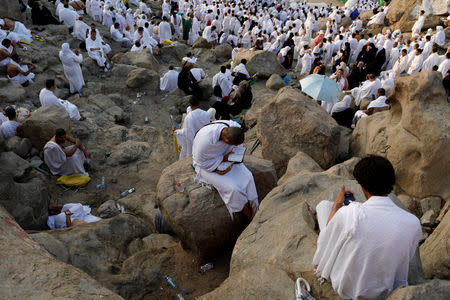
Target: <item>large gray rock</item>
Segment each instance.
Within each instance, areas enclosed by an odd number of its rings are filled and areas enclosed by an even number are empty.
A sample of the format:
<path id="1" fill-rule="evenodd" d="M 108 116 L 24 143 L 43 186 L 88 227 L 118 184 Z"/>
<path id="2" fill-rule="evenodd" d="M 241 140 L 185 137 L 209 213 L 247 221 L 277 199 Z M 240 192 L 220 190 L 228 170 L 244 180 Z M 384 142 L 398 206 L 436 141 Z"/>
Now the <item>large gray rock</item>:
<path id="1" fill-rule="evenodd" d="M 431 300 L 438 300 L 447 299 L 450 294 L 450 281 L 436 279 L 423 283 L 419 285 L 413 285 L 396 289 L 386 300 L 420 300 L 424 299 Z"/>
<path id="2" fill-rule="evenodd" d="M 77 225 L 73 227 L 32 234 L 31 237 L 40 244 L 50 253 L 55 256 L 58 260 L 69 263 L 87 273 L 107 287 L 127 298 L 140 297 L 154 289 L 159 283 L 161 279 L 154 268 L 149 268 L 149 272 L 136 278 L 136 283 L 133 279 L 136 275 L 136 271 L 144 271 L 136 268 L 139 262 L 143 263 L 144 259 L 128 255 L 128 246 L 135 238 L 143 238 L 151 233 L 151 229 L 145 222 L 130 214 L 121 214 L 115 217 L 93 223 Z M 143 288 L 138 289 L 136 285 L 138 283 L 144 287 L 148 285 L 152 287 L 150 291 Z"/>
<path id="3" fill-rule="evenodd" d="M 47 228 L 48 206 L 49 197 L 48 192 L 43 175 L 33 169 L 30 163 L 11 152 L 2 152 L 0 155 L 0 203 L 15 219 L 23 228 L 28 230 L 33 229 L 43 229 Z"/>
<path id="4" fill-rule="evenodd" d="M 0 278 L 0 298 L 5 299 L 106 299 L 118 300 L 123 298 L 112 292 L 81 270 L 63 262 L 54 259 L 47 251 L 28 236 L 26 232 L 22 230 L 4 208 L 0 204 L 0 251 L 2 254 L 0 257 Z"/>
<path id="5" fill-rule="evenodd" d="M 129 72 L 127 78 L 126 82 L 126 86 L 131 89 L 136 89 L 156 92 L 159 91 L 160 81 L 158 74 L 154 71 L 142 68 L 138 68 Z"/>
<path id="6" fill-rule="evenodd" d="M 278 180 L 278 186 L 288 181 L 292 177 L 302 172 L 309 172 L 307 173 L 316 172 L 322 172 L 323 170 L 310 156 L 299 150 L 296 155 L 290 159 L 285 174 Z"/>
<path id="7" fill-rule="evenodd" d="M 115 166 L 121 164 L 127 164 L 138 160 L 145 159 L 150 155 L 151 151 L 149 144 L 145 142 L 139 142 L 130 140 L 122 143 L 116 146 L 112 151 L 111 157 L 108 160 L 108 164 L 111 166 Z"/>
<path id="8" fill-rule="evenodd" d="M 307 154 L 317 162 L 324 169 L 331 167 L 335 162 L 338 152 L 340 132 L 339 127 L 333 118 L 314 102 L 299 91 L 290 87 L 285 87 L 280 90 L 272 101 L 267 104 L 260 112 L 257 125 L 257 134 L 262 146 L 262 154 L 264 158 L 273 161 L 277 172 L 278 176 L 282 176 L 286 169 L 289 159 L 296 155 L 300 150 Z"/>
<path id="9" fill-rule="evenodd" d="M 12 0 L 5 0 L 1 2 L 3 3 L 0 7 L 0 18 L 10 18 L 14 20 L 23 21 L 24 18 L 20 10 L 18 1 Z"/>
<path id="10" fill-rule="evenodd" d="M 387 100 L 391 107 L 389 111 L 380 112 L 359 121 L 353 133 L 351 144 L 351 149 L 354 156 L 362 157 L 368 154 L 380 155 L 390 160 L 394 167 L 396 174 L 396 183 L 400 189 L 410 196 L 420 199 L 430 196 L 439 196 L 443 199 L 450 197 L 450 158 L 446 153 L 450 146 L 450 122 L 447 116 L 450 115 L 450 108 L 447 102 L 444 88 L 442 84 L 442 77 L 438 72 L 421 72 L 412 76 L 400 77 L 396 78 L 394 92 Z"/>
<path id="11" fill-rule="evenodd" d="M 29 153 L 32 147 L 32 143 L 30 139 L 26 138 L 21 138 L 17 136 L 14 136 L 8 141 L 7 146 L 7 150 L 15 153 L 18 155 L 23 158 Z"/>
<path id="12" fill-rule="evenodd" d="M 251 270 L 256 267 L 263 267 L 269 270 L 274 278 L 281 272 L 288 274 L 290 279 L 294 280 L 300 276 L 306 279 L 311 285 L 313 296 L 317 299 L 340 299 L 328 282 L 321 284 L 315 274 L 314 267 L 311 263 L 316 249 L 317 235 L 307 224 L 303 218 L 302 211 L 303 202 L 308 201 L 313 208 L 323 199 L 334 200 L 342 184 L 354 191 L 356 200 L 363 202 L 365 198 L 361 189 L 355 180 L 350 180 L 346 178 L 321 172 L 308 173 L 303 172 L 291 178 L 283 184 L 273 189 L 264 199 L 261 204 L 260 209 L 253 220 L 240 236 L 234 248 L 230 265 L 230 276 L 224 284 L 229 281 L 242 278 L 241 273 L 245 270 Z M 264 289 L 277 293 L 269 298 L 285 299 L 285 292 L 279 289 L 280 283 L 275 280 L 265 284 Z M 413 260 L 414 263 L 410 266 L 411 272 L 410 282 L 420 282 L 420 260 Z M 235 295 L 246 295 L 254 286 L 256 280 L 251 283 L 235 285 Z M 396 204 L 401 205 L 395 196 L 391 194 L 391 198 Z M 223 286 L 218 288 L 219 293 Z M 295 290 L 292 284 L 291 289 Z M 213 291 L 210 295 L 215 295 Z"/>
<path id="13" fill-rule="evenodd" d="M 233 221 L 223 201 L 215 189 L 194 182 L 195 174 L 191 167 L 192 157 L 186 157 L 164 169 L 157 186 L 157 197 L 158 205 L 167 223 L 181 240 L 185 246 L 202 256 L 212 255 L 217 251 L 233 244 L 245 225 L 245 217 L 236 213 Z M 246 156 L 245 163 L 254 176 L 258 194 L 260 201 L 276 184 L 276 177 L 273 167 L 270 162 Z M 184 192 L 177 192 L 175 187 L 178 181 L 184 186 Z"/>
<path id="14" fill-rule="evenodd" d="M 159 63 L 147 49 L 143 49 L 145 50 L 137 51 L 133 52 L 119 53 L 113 56 L 112 61 L 115 63 L 123 64 L 132 65 L 142 68 L 150 69 L 158 73 L 159 67 Z"/>
<path id="15" fill-rule="evenodd" d="M 232 51 L 233 49 L 231 45 L 227 44 L 219 44 L 221 45 L 217 45 L 214 50 L 215 51 L 215 55 L 217 58 L 230 59 L 231 57 Z"/>
<path id="16" fill-rule="evenodd" d="M 49 106 L 51 107 L 40 108 L 33 112 L 29 118 L 17 128 L 17 136 L 30 139 L 35 147 L 40 150 L 43 149 L 44 145 L 53 137 L 57 128 L 64 128 L 69 135 L 71 128 L 70 117 L 64 107 L 58 106 Z"/>
<path id="17" fill-rule="evenodd" d="M 273 74 L 285 75 L 286 72 L 279 62 L 275 55 L 273 53 L 262 50 L 248 50 L 237 53 L 233 61 L 233 68 L 239 64 L 243 58 L 247 60 L 246 67 L 250 75 L 258 74 L 258 77 L 263 78 L 269 78 Z"/>
<path id="18" fill-rule="evenodd" d="M 0 78 L 0 101 L 2 102 L 14 104 L 24 100 L 26 92 L 25 88 L 16 82 L 12 81 L 5 77 L 6 78 Z"/>
<path id="19" fill-rule="evenodd" d="M 277 90 L 287 85 L 286 84 L 285 82 L 284 82 L 282 77 L 278 74 L 272 74 L 266 83 L 266 88 L 271 89 Z"/>
<path id="20" fill-rule="evenodd" d="M 211 44 L 205 39 L 203 37 L 199 37 L 194 43 L 192 46 L 193 49 L 198 48 L 211 48 Z"/>
<path id="21" fill-rule="evenodd" d="M 167 46 L 162 47 L 160 51 L 161 55 L 160 57 L 165 63 L 175 65 L 181 65 L 181 61 L 186 55 L 189 50 L 189 46 L 186 45 L 181 43 L 178 43 L 178 44 Z"/>
<path id="22" fill-rule="evenodd" d="M 426 278 L 431 278 L 436 277 L 442 279 L 450 279 L 450 255 L 449 251 L 450 247 L 450 213 L 447 212 L 438 226 L 420 247 L 424 273 Z"/>

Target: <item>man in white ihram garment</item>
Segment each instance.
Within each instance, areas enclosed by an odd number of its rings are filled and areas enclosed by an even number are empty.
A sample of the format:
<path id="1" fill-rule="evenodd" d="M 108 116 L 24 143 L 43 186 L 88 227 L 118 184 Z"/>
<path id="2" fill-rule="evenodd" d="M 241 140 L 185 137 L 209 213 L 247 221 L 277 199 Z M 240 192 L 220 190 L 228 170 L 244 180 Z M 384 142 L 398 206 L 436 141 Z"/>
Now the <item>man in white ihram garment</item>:
<path id="1" fill-rule="evenodd" d="M 102 43 L 98 37 L 97 39 L 97 34 L 95 30 L 91 30 L 90 37 L 86 39 L 86 48 L 90 57 L 97 62 L 98 66 L 104 69 L 104 70 L 108 70 L 109 64 L 105 64 L 107 60 L 106 54 L 104 52 Z"/>
<path id="2" fill-rule="evenodd" d="M 158 33 L 160 38 L 160 42 L 162 45 L 165 39 L 170 40 L 172 39 L 171 28 L 169 23 L 167 22 L 168 18 L 164 16 L 163 15 L 162 21 L 159 25 L 158 29 Z"/>
<path id="3" fill-rule="evenodd" d="M 72 28 L 79 17 L 78 13 L 76 12 L 72 9 L 70 9 L 68 3 L 66 3 L 65 5 L 64 3 L 64 8 L 61 9 L 59 13 L 59 21 L 61 22 L 69 28 Z"/>
<path id="4" fill-rule="evenodd" d="M 72 120 L 78 120 L 82 121 L 85 120 L 85 117 L 82 117 L 79 112 L 77 107 L 73 104 L 66 100 L 63 100 L 56 97 L 53 92 L 56 88 L 56 82 L 52 79 L 46 80 L 46 88 L 41 89 L 39 96 L 40 102 L 42 107 L 47 107 L 55 105 L 64 107 Z"/>
<path id="5" fill-rule="evenodd" d="M 81 53 L 77 50 L 71 50 L 68 43 L 63 43 L 61 50 L 59 53 L 59 57 L 63 65 L 64 71 L 65 76 L 69 82 L 70 86 L 70 94 L 79 93 L 81 97 L 81 91 L 85 83 L 83 76 L 81 67 L 80 65 L 83 61 L 83 57 Z"/>
<path id="6" fill-rule="evenodd" d="M 367 77 L 369 79 L 363 82 L 361 87 L 358 87 L 354 88 L 350 91 L 347 93 L 351 93 L 354 98 L 355 105 L 358 106 L 360 105 L 362 99 L 366 98 L 370 98 L 373 99 L 377 94 L 378 89 L 381 88 L 381 81 L 372 74 L 368 74 Z"/>
<path id="7" fill-rule="evenodd" d="M 395 173 L 391 163 L 385 158 L 378 156 L 368 156 L 357 163 L 353 171 L 353 175 L 361 187 L 366 200 L 364 203 L 354 201 L 345 201 L 346 194 L 354 194 L 343 185 L 334 202 L 328 201 L 321 201 L 316 208 L 317 214 L 305 202 L 304 218 L 310 226 L 319 227 L 320 231 L 317 242 L 317 247 L 313 260 L 313 265 L 317 266 L 316 275 L 323 279 L 331 281 L 334 290 L 344 299 L 362 300 L 367 299 L 386 299 L 392 291 L 398 287 L 408 285 L 408 278 L 409 264 L 416 252 L 422 231 L 418 218 L 399 207 L 388 196 L 391 192 L 395 183 Z"/>
<path id="8" fill-rule="evenodd" d="M 49 205 L 49 214 L 47 224 L 50 229 L 66 228 L 74 226 L 79 224 L 86 223 L 96 222 L 102 219 L 91 214 L 91 208 L 87 205 L 83 205 L 79 203 L 68 203 L 63 205 L 56 204 L 52 198 Z"/>
<path id="9" fill-rule="evenodd" d="M 67 134 L 64 129 L 60 128 L 55 130 L 55 135 L 46 143 L 43 150 L 44 152 L 44 160 L 53 175 L 63 175 L 80 174 L 90 176 L 85 170 L 84 164 L 89 162 L 91 155 L 84 147 L 79 139 L 75 139 Z M 67 142 L 72 142 L 74 145 L 66 147 L 62 146 Z"/>
<path id="10" fill-rule="evenodd" d="M 174 70 L 174 69 L 173 65 L 169 66 L 169 70 L 160 80 L 160 90 L 163 91 L 169 92 L 177 88 L 178 76 L 178 72 Z"/>
<path id="11" fill-rule="evenodd" d="M 199 108 L 200 103 L 199 103 L 198 99 L 193 96 L 191 96 L 189 100 L 191 110 L 186 116 L 183 123 L 183 128 L 174 131 L 178 142 L 182 149 L 179 156 L 179 159 L 192 155 L 192 148 L 194 139 L 197 132 L 204 126 L 210 123 L 210 117 L 209 113 Z"/>
<path id="12" fill-rule="evenodd" d="M 425 19 L 425 11 L 423 10 L 421 10 L 419 14 L 418 20 L 415 22 L 412 28 L 412 36 L 416 35 L 420 35 L 421 30 L 423 26 Z"/>
<path id="13" fill-rule="evenodd" d="M 232 218 L 233 218 L 233 213 L 242 212 L 251 220 L 257 211 L 259 206 L 257 194 L 253 176 L 243 163 L 235 163 L 229 160 L 233 151 L 238 151 L 243 148 L 240 146 L 244 141 L 244 134 L 239 124 L 233 121 L 217 121 L 205 126 L 197 132 L 193 144 L 193 166 L 197 174 L 196 181 L 213 185 L 217 190 L 225 204 Z"/>

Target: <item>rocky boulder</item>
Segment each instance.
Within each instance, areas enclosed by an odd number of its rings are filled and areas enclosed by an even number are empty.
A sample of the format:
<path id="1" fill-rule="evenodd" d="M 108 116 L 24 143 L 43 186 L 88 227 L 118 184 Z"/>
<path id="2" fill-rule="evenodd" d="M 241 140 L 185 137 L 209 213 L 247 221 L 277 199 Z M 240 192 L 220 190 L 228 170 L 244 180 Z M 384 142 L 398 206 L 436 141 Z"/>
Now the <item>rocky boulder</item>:
<path id="1" fill-rule="evenodd" d="M 112 166 L 116 166 L 122 164 L 127 164 L 138 160 L 145 159 L 150 155 L 151 151 L 149 144 L 145 142 L 131 141 L 131 140 L 122 143 L 116 146 L 113 150 L 111 156 L 108 160 L 108 164 Z"/>
<path id="2" fill-rule="evenodd" d="M 279 62 L 277 58 L 273 53 L 262 50 L 248 50 L 237 53 L 233 61 L 233 68 L 239 64 L 243 58 L 247 60 L 246 68 L 250 75 L 258 74 L 258 78 L 269 78 L 273 74 L 284 75 L 286 72 Z"/>
<path id="3" fill-rule="evenodd" d="M 32 234 L 31 237 L 59 260 L 70 264 L 86 272 L 105 286 L 127 298 L 136 297 L 142 297 L 142 289 L 137 289 L 133 278 L 138 279 L 139 284 L 150 285 L 154 288 L 159 284 L 161 278 L 154 268 L 149 269 L 150 276 L 144 279 L 134 277 L 134 271 L 131 267 L 137 267 L 138 257 L 128 256 L 128 246 L 135 238 L 143 238 L 151 233 L 151 229 L 144 221 L 130 214 L 120 214 L 118 216 L 93 223 L 81 224 L 73 227 Z"/>
<path id="4" fill-rule="evenodd" d="M 112 61 L 115 63 L 123 64 L 132 65 L 142 68 L 150 69 L 158 73 L 159 68 L 159 64 L 152 54 L 146 49 L 142 50 L 133 52 L 119 53 L 113 56 Z"/>
<path id="5" fill-rule="evenodd" d="M 311 263 L 316 249 L 317 234 L 308 226 L 303 218 L 302 211 L 303 202 L 307 201 L 313 208 L 323 199 L 334 200 L 342 184 L 354 191 L 356 200 L 361 202 L 365 198 L 360 187 L 356 181 L 323 172 L 317 172 L 311 173 L 303 172 L 292 177 L 283 184 L 273 189 L 264 199 L 261 204 L 260 209 L 253 220 L 240 236 L 234 248 L 230 265 L 230 276 L 218 289 L 219 293 L 227 282 L 243 277 L 239 275 L 245 270 L 249 271 L 257 267 L 264 267 L 273 277 L 273 282 L 268 281 L 263 288 L 275 294 L 270 298 L 285 299 L 285 291 L 279 287 L 285 285 L 274 279 L 279 277 L 280 272 L 284 272 L 293 281 L 300 276 L 306 279 L 311 284 L 312 294 L 316 299 L 340 299 L 328 282 L 321 284 L 314 273 L 314 267 Z M 410 273 L 410 282 L 417 282 L 420 275 L 420 261 L 417 255 L 409 268 L 415 271 Z M 245 295 L 253 288 L 256 280 L 249 284 L 236 284 L 234 293 Z M 402 205 L 394 195 L 390 195 L 392 200 L 398 205 Z M 292 282 L 289 291 L 295 290 Z M 205 296 L 214 295 L 215 291 Z"/>
<path id="6" fill-rule="evenodd" d="M 432 195 L 439 196 L 444 199 L 450 197 L 450 173 L 442 170 L 450 170 L 450 157 L 445 153 L 450 146 L 450 140 L 449 121 L 447 117 L 450 113 L 450 109 L 447 103 L 441 76 L 438 72 L 421 72 L 412 76 L 396 78 L 394 92 L 387 100 L 391 107 L 389 111 L 379 112 L 370 117 L 361 119 L 353 132 L 351 147 L 354 156 L 363 156 L 367 154 L 374 154 L 383 156 L 390 160 L 396 171 L 397 185 L 400 190 L 413 197 L 421 199 Z"/>
<path id="7" fill-rule="evenodd" d="M 53 299 L 58 298 L 77 299 L 81 298 L 86 299 L 121 299 L 123 298 L 107 289 L 98 282 L 81 270 L 63 262 L 54 259 L 45 249 L 30 238 L 27 234 L 13 219 L 4 208 L 0 204 L 0 230 L 2 233 L 0 236 L 0 250 L 2 254 L 0 257 L 0 275 L 2 279 L 0 282 L 0 297 L 7 299 Z"/>
<path id="8" fill-rule="evenodd" d="M 195 173 L 191 166 L 193 158 L 187 157 L 164 169 L 157 186 L 157 199 L 158 205 L 166 221 L 186 247 L 203 256 L 213 255 L 217 251 L 233 244 L 245 225 L 245 217 L 238 214 L 232 219 L 223 201 L 215 189 L 194 182 Z M 268 161 L 246 156 L 245 163 L 254 176 L 258 194 L 260 201 L 276 184 L 276 176 L 272 164 Z M 184 192 L 177 192 L 175 186 L 179 182 L 184 186 Z"/>
<path id="9" fill-rule="evenodd" d="M 440 223 L 430 236 L 425 241 L 420 247 L 424 273 L 426 278 L 431 278 L 436 277 L 442 279 L 450 279 L 450 256 L 449 252 L 450 246 L 450 213 L 447 212 Z"/>
<path id="10" fill-rule="evenodd" d="M 290 87 L 285 87 L 278 92 L 274 99 L 265 106 L 260 112 L 257 125 L 257 134 L 262 146 L 262 154 L 265 159 L 269 159 L 274 163 L 278 176 L 284 175 L 289 159 L 296 155 L 300 150 L 307 154 L 319 164 L 324 169 L 332 166 L 336 159 L 339 146 L 340 129 L 334 119 L 315 102 L 299 91 Z"/>
<path id="11" fill-rule="evenodd" d="M 284 82 L 282 77 L 278 74 L 272 74 L 266 83 L 266 88 L 271 89 L 277 90 L 287 85 L 286 84 L 285 82 Z"/>
<path id="12" fill-rule="evenodd" d="M 10 18 L 14 20 L 23 21 L 24 21 L 24 17 L 20 10 L 18 2 L 14 0 L 4 0 L 0 8 L 0 18 Z"/>
<path id="13" fill-rule="evenodd" d="M 217 45 L 214 50 L 215 51 L 215 55 L 217 58 L 230 59 L 231 57 L 232 51 L 233 49 L 231 45 L 227 44 L 219 44 L 221 45 Z"/>
<path id="14" fill-rule="evenodd" d="M 0 203 L 15 219 L 23 228 L 28 230 L 33 229 L 47 229 L 48 205 L 49 198 L 43 175 L 37 171 L 32 169 L 32 165 L 12 152 L 2 152 L 0 155 Z"/>
<path id="15" fill-rule="evenodd" d="M 181 43 L 177 43 L 177 44 L 165 46 L 161 48 L 161 54 L 160 59 L 161 57 L 162 61 L 168 64 L 179 65 L 181 65 L 181 61 L 186 55 L 189 50 L 189 46 L 186 45 Z"/>
<path id="16" fill-rule="evenodd" d="M 413 300 L 426 299 L 435 300 L 446 299 L 450 293 L 450 281 L 436 279 L 417 285 L 413 285 L 396 289 L 386 300 Z"/>
<path id="17" fill-rule="evenodd" d="M 139 68 L 129 72 L 127 78 L 126 82 L 126 86 L 131 89 L 138 89 L 144 91 L 144 90 L 149 91 L 155 92 L 159 91 L 160 81 L 159 75 L 154 71 L 143 68 Z"/>
<path id="18" fill-rule="evenodd" d="M 71 128 L 70 118 L 64 107 L 58 106 L 51 106 L 44 108 L 40 108 L 33 112 L 29 118 L 17 128 L 17 136 L 30 139 L 34 147 L 41 150 L 47 142 L 53 137 L 57 128 L 64 128 L 69 135 Z"/>
<path id="19" fill-rule="evenodd" d="M 19 84 L 13 81 L 12 81 L 5 77 L 6 78 L 0 78 L 0 101 L 2 102 L 9 103 L 14 104 L 12 103 L 17 103 L 25 99 L 26 90 Z"/>
<path id="20" fill-rule="evenodd" d="M 32 147 L 32 143 L 30 139 L 26 138 L 21 138 L 17 136 L 14 136 L 8 141 L 7 146 L 7 150 L 13 152 L 23 158 L 29 153 Z"/>
<path id="21" fill-rule="evenodd" d="M 194 43 L 192 46 L 193 49 L 198 48 L 211 48 L 211 44 L 205 39 L 203 37 L 199 37 Z"/>
<path id="22" fill-rule="evenodd" d="M 308 172 L 306 173 L 317 172 L 322 172 L 323 170 L 310 156 L 299 150 L 296 155 L 289 160 L 286 171 L 283 176 L 279 179 L 278 184 L 279 186 L 287 181 L 292 177 L 302 172 Z"/>

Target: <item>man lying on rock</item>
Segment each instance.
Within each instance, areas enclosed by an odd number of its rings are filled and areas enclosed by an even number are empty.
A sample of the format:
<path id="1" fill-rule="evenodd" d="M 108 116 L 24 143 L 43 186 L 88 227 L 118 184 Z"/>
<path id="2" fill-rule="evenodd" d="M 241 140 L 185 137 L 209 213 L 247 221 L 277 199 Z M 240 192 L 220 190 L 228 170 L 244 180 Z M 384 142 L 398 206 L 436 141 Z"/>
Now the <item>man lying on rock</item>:
<path id="1" fill-rule="evenodd" d="M 317 214 L 306 204 L 304 214 L 307 222 L 311 225 L 315 220 L 315 225 L 321 229 L 317 242 L 317 248 L 312 264 L 317 266 L 316 274 L 326 280 L 330 280 L 335 291 L 344 299 L 386 299 L 391 292 L 398 287 L 408 285 L 408 274 L 409 264 L 416 251 L 422 232 L 418 218 L 397 206 L 387 195 L 391 192 L 395 183 L 395 175 L 393 166 L 387 159 L 377 156 L 369 156 L 358 162 L 353 171 L 353 175 L 360 185 L 367 200 L 363 203 L 353 201 L 347 202 L 353 193 L 342 186 L 334 203 L 329 201 L 322 201 L 316 206 Z M 307 212 L 318 217 L 308 217 Z"/>
<path id="2" fill-rule="evenodd" d="M 89 159 L 91 155 L 84 147 L 79 139 L 76 139 L 66 134 L 65 130 L 61 128 L 55 130 L 55 135 L 48 141 L 44 147 L 44 159 L 52 174 L 61 176 L 62 175 L 81 174 L 89 176 L 85 169 L 85 165 L 88 165 Z M 73 143 L 74 145 L 66 147 L 62 146 L 67 142 Z"/>
<path id="3" fill-rule="evenodd" d="M 232 217 L 233 213 L 242 212 L 251 220 L 257 211 L 259 206 L 257 193 L 254 180 L 252 174 L 242 162 L 233 162 L 230 156 L 233 152 L 237 152 L 244 147 L 240 146 L 244 141 L 244 134 L 239 124 L 233 121 L 216 121 L 205 126 L 198 131 L 194 139 L 193 146 L 193 165 L 197 174 L 196 181 L 213 185 L 217 190 Z"/>
<path id="4" fill-rule="evenodd" d="M 87 205 L 83 205 L 79 203 L 70 203 L 62 205 L 57 203 L 52 197 L 49 203 L 49 215 L 48 219 L 47 224 L 50 229 L 54 229 L 70 227 L 80 224 L 85 223 L 98 222 L 101 218 L 91 215 L 91 208 Z"/>

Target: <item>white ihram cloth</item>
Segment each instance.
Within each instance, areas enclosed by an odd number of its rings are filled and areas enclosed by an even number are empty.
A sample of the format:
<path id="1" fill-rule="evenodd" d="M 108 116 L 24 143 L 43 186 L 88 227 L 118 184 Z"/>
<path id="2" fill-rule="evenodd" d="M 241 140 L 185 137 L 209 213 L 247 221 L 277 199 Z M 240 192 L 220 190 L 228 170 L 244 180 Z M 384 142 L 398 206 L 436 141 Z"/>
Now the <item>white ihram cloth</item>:
<path id="1" fill-rule="evenodd" d="M 97 36 L 95 40 L 92 40 L 90 36 L 86 40 L 86 48 L 88 52 L 88 55 L 97 62 L 98 66 L 103 67 L 105 66 L 106 59 L 105 54 L 103 50 L 103 45 L 101 41 Z M 96 49 L 94 48 L 98 48 L 101 50 L 89 50 L 92 49 Z"/>
<path id="2" fill-rule="evenodd" d="M 7 76 L 8 78 L 9 79 L 19 83 L 20 84 L 25 84 L 26 82 L 33 83 L 33 80 L 32 80 L 35 76 L 35 74 L 31 72 L 27 75 L 24 75 L 20 73 L 13 77 Z M 29 70 L 27 65 L 21 65 L 12 60 L 10 60 L 10 64 L 12 64 L 18 67 L 24 72 L 28 72 L 28 70 Z"/>
<path id="3" fill-rule="evenodd" d="M 162 44 L 167 38 L 167 40 L 171 40 L 172 39 L 171 28 L 169 23 L 165 21 L 162 21 L 159 25 L 158 33 L 160 38 L 160 43 Z"/>
<path id="4" fill-rule="evenodd" d="M 407 55 L 405 56 L 401 56 L 399 57 L 400 61 L 397 60 L 394 65 L 392 69 L 393 72 L 397 75 L 401 74 L 406 71 L 407 71 L 408 67 L 408 57 Z"/>
<path id="5" fill-rule="evenodd" d="M 242 63 L 240 63 L 240 64 L 236 66 L 233 70 L 233 72 L 237 74 L 238 73 L 242 73 L 240 74 L 246 75 L 247 78 L 251 77 L 250 76 L 244 64 Z"/>
<path id="6" fill-rule="evenodd" d="M 78 20 L 79 16 L 77 12 L 68 8 L 64 8 L 60 10 L 59 15 L 59 21 L 61 22 L 69 28 L 72 28 L 74 25 L 76 20 Z"/>
<path id="7" fill-rule="evenodd" d="M 79 120 L 81 117 L 77 107 L 73 104 L 66 100 L 63 100 L 56 97 L 53 92 L 47 89 L 48 88 L 43 88 L 40 92 L 39 97 L 41 104 L 42 107 L 48 107 L 53 105 L 60 106 L 64 107 L 67 112 L 72 120 Z"/>
<path id="8" fill-rule="evenodd" d="M 317 266 L 316 273 L 320 277 L 331 281 L 333 288 L 342 298 L 355 300 L 368 299 L 386 299 L 395 288 L 407 284 L 409 264 L 414 255 L 422 234 L 420 223 L 416 217 L 395 205 L 389 197 L 373 196 L 363 203 L 354 202 L 340 208 L 330 222 L 326 225 L 333 203 L 329 201 L 321 201 L 316 208 L 320 231 L 317 243 L 317 247 L 312 264 Z"/>
<path id="9" fill-rule="evenodd" d="M 174 70 L 169 70 L 160 80 L 160 88 L 162 91 L 166 91 L 169 92 L 177 88 L 178 81 L 178 77 L 179 73 Z"/>
<path id="10" fill-rule="evenodd" d="M 60 214 L 56 215 L 50 215 L 48 218 L 47 224 L 50 229 L 67 228 L 66 219 L 66 215 L 64 212 L 68 209 L 72 214 L 70 217 L 71 221 L 77 220 L 86 222 L 90 223 L 99 221 L 101 218 L 91 215 L 91 208 L 87 205 L 83 205 L 79 203 L 68 203 L 63 206 Z"/>
<path id="11" fill-rule="evenodd" d="M 199 109 L 192 110 L 186 117 L 183 124 L 183 129 L 175 130 L 175 134 L 178 142 L 182 149 L 179 156 L 179 159 L 192 155 L 192 148 L 194 139 L 197 132 L 204 126 L 210 123 L 210 117 L 209 113 L 205 111 L 198 108 Z"/>
<path id="12" fill-rule="evenodd" d="M 432 36 L 433 42 L 442 47 L 445 43 L 445 33 L 442 26 L 438 26 L 436 27 L 437 31 L 433 37 Z"/>
<path id="13" fill-rule="evenodd" d="M 248 201 L 256 213 L 258 206 L 258 197 L 253 177 L 251 173 L 243 163 L 233 165 L 232 170 L 224 175 L 215 174 L 215 169 L 224 170 L 229 167 L 230 162 L 222 163 L 223 156 L 232 151 L 235 146 L 228 145 L 220 139 L 221 131 L 228 126 L 220 123 L 225 123 L 232 127 L 240 127 L 240 125 L 233 121 L 222 121 L 213 123 L 204 127 L 198 131 L 193 143 L 193 165 L 197 174 L 196 181 L 213 185 L 217 190 L 232 217 L 234 212 L 241 212 Z"/>
<path id="14" fill-rule="evenodd" d="M 410 75 L 412 75 L 419 72 L 421 69 L 423 62 L 423 56 L 421 53 L 420 55 L 416 55 L 413 60 L 409 68 L 407 73 Z"/>
<path id="15" fill-rule="evenodd" d="M 44 149 L 44 160 L 53 175 L 66 175 L 77 174 L 90 175 L 85 171 L 83 163 L 87 160 L 84 154 L 79 148 L 72 156 L 68 157 L 66 155 L 58 144 L 52 141 L 50 141 L 45 144 Z M 70 150 L 76 145 L 71 145 L 73 146 L 65 147 L 65 150 Z"/>
<path id="16" fill-rule="evenodd" d="M 450 59 L 445 59 L 439 66 L 438 71 L 441 72 L 442 76 L 445 77 L 447 76 L 448 71 L 450 68 Z"/>
<path id="17" fill-rule="evenodd" d="M 378 89 L 382 87 L 381 82 L 378 78 L 374 81 L 366 80 L 362 85 L 361 87 L 354 88 L 351 90 L 351 94 L 352 94 L 355 100 L 355 105 L 358 106 L 363 98 L 369 98 L 373 99 L 372 96 L 376 96 L 377 94 Z"/>
<path id="18" fill-rule="evenodd" d="M 378 98 L 370 102 L 367 108 L 367 109 L 374 108 L 380 108 L 388 106 L 388 104 L 386 104 L 386 96 L 379 96 Z"/>
<path id="19" fill-rule="evenodd" d="M 221 87 L 222 93 L 222 97 L 229 96 L 231 92 L 233 84 L 231 79 L 230 81 L 230 76 L 226 73 L 221 73 L 221 72 L 217 74 L 216 83 Z"/>
<path id="20" fill-rule="evenodd" d="M 424 72 L 424 71 L 428 71 L 432 70 L 432 68 L 436 65 L 438 65 L 439 61 L 439 55 L 436 53 L 432 53 L 423 63 L 421 71 Z"/>
<path id="21" fill-rule="evenodd" d="M 80 20 L 76 20 L 74 24 L 72 35 L 78 39 L 82 41 L 85 41 L 86 39 L 86 29 L 87 31 L 90 27 L 84 22 Z"/>
<path id="22" fill-rule="evenodd" d="M 59 53 L 59 57 L 63 65 L 64 69 L 64 73 L 70 84 L 70 93 L 80 92 L 82 88 L 85 84 L 82 72 L 80 65 L 83 61 L 83 57 L 82 54 L 75 55 L 69 47 L 69 43 L 64 43 L 60 52 Z"/>
<path id="23" fill-rule="evenodd" d="M 419 36 L 424 23 L 425 17 L 424 15 L 420 15 L 418 18 L 418 19 L 414 24 L 412 28 L 412 34 L 413 36 L 417 34 Z"/>

